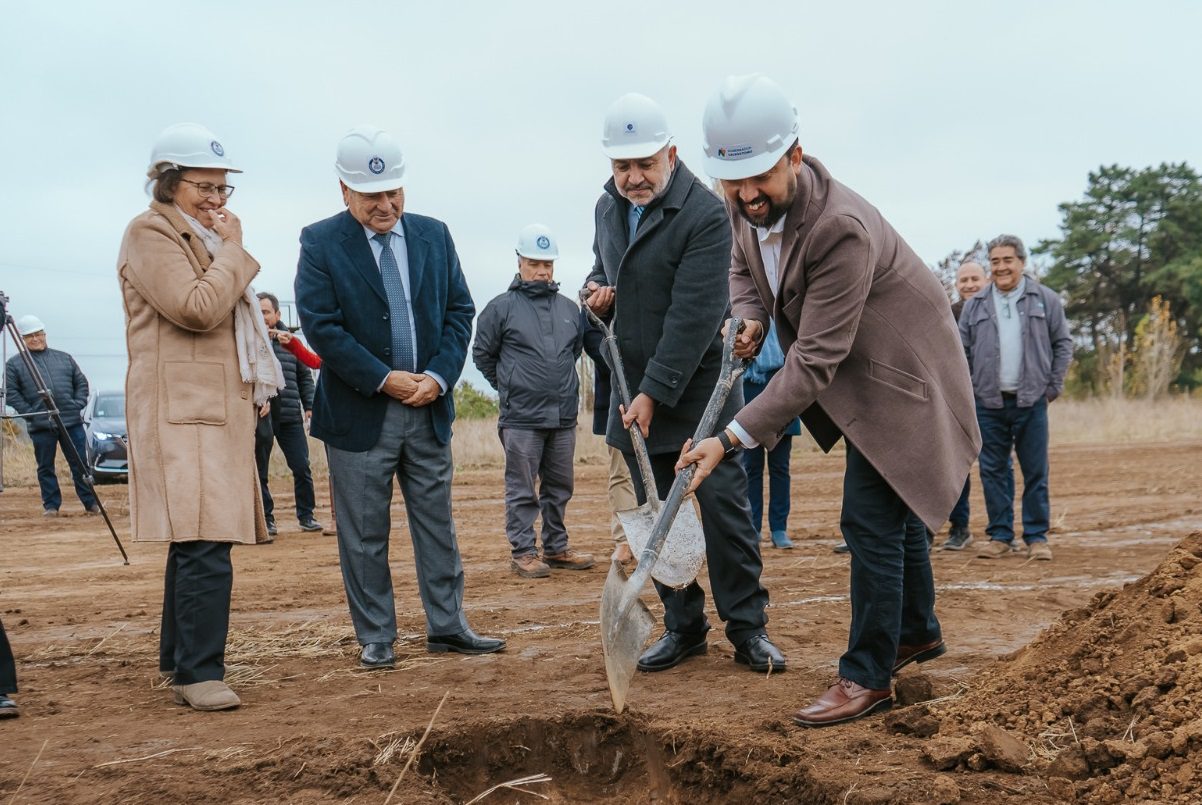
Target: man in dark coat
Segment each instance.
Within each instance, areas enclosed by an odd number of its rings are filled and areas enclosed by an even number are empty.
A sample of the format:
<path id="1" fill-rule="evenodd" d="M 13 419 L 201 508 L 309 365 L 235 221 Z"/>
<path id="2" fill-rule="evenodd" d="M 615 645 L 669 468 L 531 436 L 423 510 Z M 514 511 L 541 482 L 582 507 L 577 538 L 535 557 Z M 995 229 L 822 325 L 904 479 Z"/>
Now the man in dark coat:
<path id="1" fill-rule="evenodd" d="M 295 337 L 281 321 L 278 297 L 273 294 L 261 291 L 257 295 L 275 354 L 280 362 L 286 386 L 261 409 L 255 437 L 255 453 L 268 532 L 273 536 L 278 532 L 274 517 L 274 502 L 268 486 L 268 469 L 274 442 L 278 441 L 293 477 L 296 515 L 301 529 L 308 532 L 321 531 L 323 526 L 314 519 L 315 493 L 310 466 L 306 426 L 310 418 L 313 404 L 314 382 L 312 373 L 286 345 Z"/>
<path id="2" fill-rule="evenodd" d="M 6 402 L 20 414 L 25 415 L 29 434 L 34 447 L 44 516 L 57 516 L 63 501 L 55 469 L 56 454 L 60 447 L 67 460 L 72 473 L 76 493 L 88 514 L 99 514 L 100 508 L 96 496 L 85 476 L 87 468 L 73 459 L 76 453 L 81 461 L 86 461 L 85 433 L 81 415 L 88 402 L 89 384 L 77 363 L 68 353 L 48 347 L 45 327 L 36 316 L 24 316 L 16 324 L 43 381 L 49 388 L 70 440 L 68 444 L 47 409 L 38 388 L 21 355 L 14 355 L 6 364 Z"/>
<path id="3" fill-rule="evenodd" d="M 633 94 L 621 97 L 607 112 L 603 145 L 613 173 L 595 208 L 594 267 L 588 278 L 589 306 L 600 316 L 611 316 L 632 398 L 631 408 L 620 412 L 616 397 L 611 400 L 606 441 L 624 452 L 640 502 L 644 493 L 627 428 L 635 422 L 646 437 L 657 489 L 665 497 L 673 482 L 675 459 L 685 441 L 691 438 L 719 378 L 722 344 L 719 332 L 729 310 L 727 280 L 731 235 L 721 202 L 677 157 L 662 110 L 649 97 Z M 717 471 L 714 483 L 696 494 L 705 535 L 711 591 L 738 662 L 758 671 L 786 669 L 785 657 L 766 635 L 768 593 L 760 584 L 762 560 L 747 501 L 747 479 L 740 461 L 727 462 Z M 666 633 L 639 658 L 639 670 L 658 671 L 673 667 L 687 657 L 707 651 L 703 590 L 695 581 L 680 591 L 656 584 L 665 608 Z M 741 389 L 733 389 L 717 423 L 722 428 L 743 404 Z"/>
<path id="4" fill-rule="evenodd" d="M 586 570 L 595 564 L 592 556 L 571 549 L 564 521 L 566 508 L 573 492 L 575 442 L 579 403 L 579 378 L 574 364 L 582 351 L 581 325 L 578 307 L 559 292 L 553 273 L 559 247 L 548 228 L 534 223 L 521 231 L 517 247 L 518 271 L 507 292 L 491 300 L 478 318 L 473 353 L 475 365 L 499 395 L 498 433 L 505 451 L 506 532 L 511 546 L 511 567 L 521 578 L 549 577 L 551 568 Z M 543 557 L 538 555 L 533 522 L 541 512 Z"/>

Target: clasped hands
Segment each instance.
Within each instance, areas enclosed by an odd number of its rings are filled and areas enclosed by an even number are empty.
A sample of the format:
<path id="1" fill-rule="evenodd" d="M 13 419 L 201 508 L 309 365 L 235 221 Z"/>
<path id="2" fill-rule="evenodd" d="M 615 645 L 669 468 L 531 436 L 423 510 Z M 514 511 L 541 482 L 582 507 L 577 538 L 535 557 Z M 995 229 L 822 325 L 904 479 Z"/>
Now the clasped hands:
<path id="1" fill-rule="evenodd" d="M 381 390 L 386 394 L 409 406 L 416 407 L 426 406 L 438 398 L 442 388 L 435 379 L 425 374 L 394 370 L 389 373 Z"/>

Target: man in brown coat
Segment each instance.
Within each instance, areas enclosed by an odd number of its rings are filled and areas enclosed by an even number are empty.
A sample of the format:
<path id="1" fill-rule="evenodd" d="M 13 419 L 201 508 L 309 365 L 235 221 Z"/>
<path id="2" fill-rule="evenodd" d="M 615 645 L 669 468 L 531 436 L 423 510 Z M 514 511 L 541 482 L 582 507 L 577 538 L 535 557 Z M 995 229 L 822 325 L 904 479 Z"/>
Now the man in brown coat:
<path id="1" fill-rule="evenodd" d="M 945 651 L 934 607 L 934 589 L 924 526 L 941 526 L 957 498 L 980 445 L 968 372 L 946 296 L 939 282 L 873 206 L 834 179 L 818 161 L 801 153 L 796 109 L 777 85 L 760 75 L 729 78 L 707 105 L 703 124 L 708 174 L 721 180 L 732 221 L 733 241 L 730 281 L 732 314 L 747 321 L 736 347 L 745 358 L 756 352 L 772 315 L 786 361 L 761 394 L 739 412 L 726 430 L 683 453 L 679 466 L 697 462 L 699 480 L 740 444 L 773 447 L 792 418 L 799 414 L 819 444 L 828 452 L 842 435 L 847 453 L 841 531 L 851 550 L 851 628 L 848 649 L 839 662 L 839 680 L 813 704 L 796 713 L 795 721 L 804 726 L 823 726 L 856 718 L 891 706 L 891 675 L 907 663 L 932 659 Z"/>

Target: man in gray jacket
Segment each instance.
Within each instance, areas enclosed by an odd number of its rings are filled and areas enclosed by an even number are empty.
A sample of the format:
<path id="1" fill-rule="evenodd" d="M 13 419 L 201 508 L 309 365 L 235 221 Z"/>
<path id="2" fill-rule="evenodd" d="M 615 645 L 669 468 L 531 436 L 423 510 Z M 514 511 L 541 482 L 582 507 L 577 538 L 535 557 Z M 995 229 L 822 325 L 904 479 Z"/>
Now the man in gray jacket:
<path id="1" fill-rule="evenodd" d="M 988 244 L 992 283 L 966 301 L 958 325 L 970 368 L 982 441 L 979 468 L 989 522 L 986 530 L 990 540 L 978 551 L 978 557 L 994 559 L 1010 555 L 1014 534 L 1014 478 L 1010 461 L 1011 449 L 1016 453 L 1023 474 L 1024 488 L 1022 504 L 1023 536 L 1029 558 L 1051 560 L 1053 556 L 1047 541 L 1050 516 L 1048 484 L 1048 433 L 1047 404 L 1059 397 L 1072 356 L 1072 342 L 1059 296 L 1032 277 L 1024 275 L 1027 252 L 1019 237 L 1002 234 Z"/>
<path id="2" fill-rule="evenodd" d="M 34 446 L 38 477 L 45 516 L 57 516 L 63 501 L 55 469 L 57 448 L 61 447 L 71 469 L 76 493 L 87 512 L 94 515 L 100 512 L 99 502 L 85 476 L 85 468 L 73 460 L 73 454 L 47 409 L 38 389 L 20 354 L 8 359 L 6 367 L 6 402 L 20 414 L 27 416 L 28 430 Z M 19 331 L 43 380 L 49 388 L 75 450 L 81 460 L 86 460 L 85 435 L 80 413 L 88 402 L 89 385 L 79 366 L 68 353 L 48 348 L 45 327 L 37 317 L 28 314 L 17 322 Z"/>
<path id="3" fill-rule="evenodd" d="M 506 530 L 511 547 L 513 571 L 523 578 L 549 577 L 551 568 L 584 570 L 594 565 L 593 556 L 570 549 L 564 521 L 565 510 L 573 492 L 573 472 L 579 385 L 575 362 L 582 352 L 582 323 L 576 304 L 558 293 L 559 286 L 552 278 L 558 247 L 549 228 L 534 223 L 521 231 L 517 248 L 518 272 L 507 292 L 493 299 L 479 316 L 473 351 L 473 362 L 500 396 L 499 434 L 506 454 L 505 484 Z M 542 559 L 537 552 L 533 522 L 542 512 Z"/>

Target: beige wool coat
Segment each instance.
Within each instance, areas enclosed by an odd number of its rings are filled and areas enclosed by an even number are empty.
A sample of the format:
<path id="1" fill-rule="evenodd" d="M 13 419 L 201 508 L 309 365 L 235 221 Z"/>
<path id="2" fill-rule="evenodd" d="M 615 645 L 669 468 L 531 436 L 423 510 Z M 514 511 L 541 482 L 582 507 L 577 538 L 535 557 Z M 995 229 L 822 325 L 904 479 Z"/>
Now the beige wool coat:
<path id="1" fill-rule="evenodd" d="M 779 292 L 774 294 L 767 278 L 754 228 L 732 210 L 734 232 L 730 284 L 733 315 L 758 320 L 766 330 L 771 313 L 786 360 L 762 393 L 734 417 L 752 437 L 769 448 L 777 444 L 785 427 L 798 413 L 823 449 L 829 451 L 842 435 L 861 452 L 918 517 L 934 531 L 946 521 L 981 446 L 968 367 L 947 296 L 936 277 L 873 206 L 833 178 L 820 162 L 807 155 L 803 160 L 796 199 L 785 219 L 779 266 Z"/>
<path id="2" fill-rule="evenodd" d="M 241 380 L 234 333 L 234 307 L 260 266 L 239 244 L 225 242 L 214 260 L 174 205 L 155 202 L 128 225 L 120 249 L 118 272 L 126 317 L 129 366 L 126 383 L 126 415 L 129 441 L 131 525 L 135 541 L 208 541 L 252 543 L 268 540 L 254 457 L 255 412 L 251 385 Z"/>

